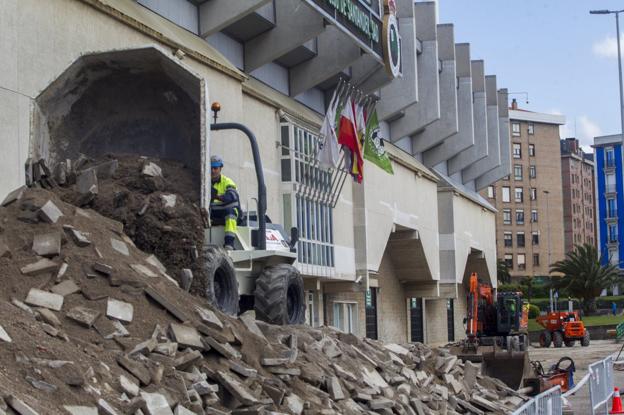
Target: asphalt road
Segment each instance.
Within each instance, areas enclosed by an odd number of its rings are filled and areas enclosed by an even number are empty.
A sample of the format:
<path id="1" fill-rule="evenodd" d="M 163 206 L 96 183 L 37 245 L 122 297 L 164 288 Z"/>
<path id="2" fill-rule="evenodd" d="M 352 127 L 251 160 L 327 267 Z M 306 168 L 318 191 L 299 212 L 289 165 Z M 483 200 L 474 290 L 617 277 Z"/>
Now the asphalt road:
<path id="1" fill-rule="evenodd" d="M 614 340 L 599 340 L 591 341 L 590 347 L 581 347 L 577 342 L 575 346 L 571 347 L 555 348 L 552 347 L 544 349 L 537 347 L 530 347 L 529 352 L 529 358 L 533 361 L 540 361 L 546 370 L 564 356 L 570 357 L 574 361 L 576 369 L 574 376 L 575 383 L 581 380 L 587 372 L 589 365 L 619 351 L 622 345 L 614 343 Z M 568 400 L 575 415 L 582 415 L 591 414 L 589 399 L 589 390 L 586 384 Z M 614 385 L 621 388 L 624 387 L 624 371 L 620 371 L 614 370 Z M 620 359 L 624 359 L 621 355 Z"/>

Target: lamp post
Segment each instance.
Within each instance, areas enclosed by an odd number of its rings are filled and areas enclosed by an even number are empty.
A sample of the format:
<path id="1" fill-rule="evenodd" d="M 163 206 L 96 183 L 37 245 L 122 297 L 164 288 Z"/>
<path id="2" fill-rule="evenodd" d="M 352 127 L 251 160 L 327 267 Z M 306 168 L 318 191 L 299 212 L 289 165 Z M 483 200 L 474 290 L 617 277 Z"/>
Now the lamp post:
<path id="1" fill-rule="evenodd" d="M 622 67 L 621 58 L 620 41 L 619 18 L 619 13 L 624 12 L 624 10 L 609 10 L 604 9 L 600 10 L 592 10 L 588 13 L 593 14 L 598 14 L 602 15 L 609 14 L 615 14 L 616 20 L 617 44 L 618 61 L 619 81 L 620 112 L 621 124 L 621 139 L 624 139 L 624 103 L 622 79 Z"/>

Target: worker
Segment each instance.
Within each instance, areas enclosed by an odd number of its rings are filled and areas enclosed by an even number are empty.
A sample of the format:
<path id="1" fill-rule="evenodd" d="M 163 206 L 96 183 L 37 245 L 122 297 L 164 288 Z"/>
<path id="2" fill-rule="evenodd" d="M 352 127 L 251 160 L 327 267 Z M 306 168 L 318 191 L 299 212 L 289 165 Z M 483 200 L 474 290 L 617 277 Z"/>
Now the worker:
<path id="1" fill-rule="evenodd" d="M 211 180 L 212 184 L 211 193 L 210 216 L 212 221 L 218 222 L 223 221 L 225 226 L 224 248 L 227 250 L 233 250 L 236 236 L 237 226 L 237 222 L 241 212 L 239 197 L 236 186 L 233 180 L 222 174 L 223 164 L 222 158 L 217 155 L 211 156 Z"/>

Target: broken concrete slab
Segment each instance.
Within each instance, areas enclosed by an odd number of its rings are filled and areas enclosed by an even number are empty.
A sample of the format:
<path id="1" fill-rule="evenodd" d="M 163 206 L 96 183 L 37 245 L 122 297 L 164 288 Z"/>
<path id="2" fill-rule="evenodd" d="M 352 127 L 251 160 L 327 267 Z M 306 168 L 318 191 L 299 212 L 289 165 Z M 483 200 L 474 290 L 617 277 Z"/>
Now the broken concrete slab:
<path id="1" fill-rule="evenodd" d="M 90 246 L 91 242 L 86 235 L 82 232 L 76 229 L 70 225 L 63 225 L 63 227 L 66 232 L 71 238 L 77 246 L 82 247 Z"/>
<path id="2" fill-rule="evenodd" d="M 217 371 L 217 377 L 222 386 L 226 389 L 239 401 L 245 405 L 252 405 L 258 402 L 258 400 L 247 387 L 233 376 L 228 373 L 224 371 Z"/>
<path id="3" fill-rule="evenodd" d="M 58 389 L 56 385 L 37 379 L 34 378 L 30 376 L 25 376 L 25 380 L 29 383 L 36 389 L 49 393 L 55 392 Z"/>
<path id="4" fill-rule="evenodd" d="M 96 194 L 98 193 L 98 179 L 96 171 L 93 169 L 88 169 L 79 173 L 76 178 L 76 187 L 79 193 L 83 195 L 91 193 Z"/>
<path id="5" fill-rule="evenodd" d="M 54 293 L 64 296 L 70 295 L 76 293 L 80 291 L 80 287 L 72 280 L 68 279 L 52 287 L 50 290 Z"/>
<path id="6" fill-rule="evenodd" d="M 120 415 L 120 414 L 116 409 L 112 407 L 113 406 L 103 399 L 99 399 L 97 402 L 97 407 L 99 408 L 99 412 L 104 415 Z"/>
<path id="7" fill-rule="evenodd" d="M 327 378 L 327 389 L 332 399 L 336 401 L 345 399 L 346 397 L 342 389 L 340 382 L 338 378 L 334 376 Z"/>
<path id="8" fill-rule="evenodd" d="M 131 264 L 130 267 L 136 272 L 140 275 L 143 276 L 150 278 L 155 278 L 159 276 L 147 267 L 141 264 Z"/>
<path id="9" fill-rule="evenodd" d="M 145 260 L 147 263 L 153 266 L 158 269 L 161 273 L 166 273 L 166 268 L 162 263 L 154 254 L 148 256 Z"/>
<path id="10" fill-rule="evenodd" d="M 118 168 L 119 163 L 117 159 L 113 159 L 96 165 L 90 168 L 95 171 L 98 178 L 101 179 L 108 179 L 112 178 Z"/>
<path id="11" fill-rule="evenodd" d="M 111 247 L 116 251 L 120 253 L 125 256 L 129 256 L 129 250 L 127 246 L 124 242 L 114 238 L 111 238 Z"/>
<path id="12" fill-rule="evenodd" d="M 148 162 L 143 166 L 142 173 L 142 174 L 147 176 L 154 177 L 162 177 L 162 169 L 156 164 L 152 162 Z"/>
<path id="13" fill-rule="evenodd" d="M 39 218 L 45 222 L 55 224 L 63 214 L 61 210 L 50 200 L 49 200 L 39 209 L 38 214 Z"/>
<path id="14" fill-rule="evenodd" d="M 144 364 L 138 361 L 132 359 L 125 355 L 121 355 L 116 359 L 120 366 L 121 366 L 134 376 L 140 381 L 142 385 L 149 385 L 151 382 L 151 375 L 149 371 Z"/>
<path id="15" fill-rule="evenodd" d="M 289 363 L 289 358 L 261 358 L 261 362 L 260 360 L 262 366 L 276 366 L 285 365 Z"/>
<path id="16" fill-rule="evenodd" d="M 120 386 L 123 391 L 128 395 L 132 397 L 134 397 L 138 396 L 140 392 L 140 388 L 139 385 L 125 376 L 124 375 L 120 375 L 119 380 Z"/>
<path id="17" fill-rule="evenodd" d="M 87 328 L 91 328 L 100 315 L 99 311 L 91 309 L 81 306 L 76 306 L 69 310 L 66 314 L 67 317 L 77 322 L 83 326 Z"/>
<path id="18" fill-rule="evenodd" d="M 291 414 L 299 415 L 303 412 L 304 406 L 304 401 L 298 396 L 292 393 L 284 398 L 283 403 L 287 408 Z"/>
<path id="19" fill-rule="evenodd" d="M 248 330 L 265 340 L 267 339 L 256 323 L 256 318 L 255 311 L 250 310 L 240 314 L 239 318 Z"/>
<path id="20" fill-rule="evenodd" d="M 26 189 L 26 186 L 22 186 L 8 193 L 0 205 L 0 206 L 4 207 L 16 201 L 21 199 Z"/>
<path id="21" fill-rule="evenodd" d="M 214 312 L 204 307 L 196 306 L 195 308 L 197 312 L 203 323 L 210 327 L 214 329 L 219 330 L 223 329 L 223 324 Z"/>
<path id="22" fill-rule="evenodd" d="M 11 337 L 9 335 L 1 325 L 0 327 L 0 340 L 4 342 L 11 343 L 12 341 Z"/>
<path id="23" fill-rule="evenodd" d="M 109 276 L 114 272 L 114 268 L 111 266 L 101 262 L 97 262 L 92 266 L 93 270 L 94 270 L 102 274 Z"/>
<path id="24" fill-rule="evenodd" d="M 25 303 L 33 306 L 37 306 L 41 307 L 48 308 L 55 311 L 61 311 L 64 299 L 61 295 L 49 292 L 34 288 L 31 288 L 25 300 Z"/>
<path id="25" fill-rule="evenodd" d="M 44 308 L 38 308 L 37 311 L 38 316 L 46 323 L 58 328 L 62 325 L 55 313 L 48 309 Z"/>
<path id="26" fill-rule="evenodd" d="M 42 258 L 36 262 L 29 264 L 25 266 L 20 269 L 21 273 L 25 275 L 34 276 L 56 271 L 58 266 L 57 263 L 46 258 Z"/>
<path id="27" fill-rule="evenodd" d="M 165 297 L 152 287 L 145 288 L 145 294 L 164 308 L 181 322 L 189 321 L 190 320 L 186 314 L 180 310 L 171 303 Z"/>
<path id="28" fill-rule="evenodd" d="M 98 415 L 98 410 L 96 407 L 80 406 L 68 406 L 66 405 L 62 407 L 71 415 Z"/>
<path id="29" fill-rule="evenodd" d="M 185 408 L 185 407 L 180 404 L 178 404 L 174 411 L 174 415 L 196 415 L 196 412 L 190 410 Z"/>
<path id="30" fill-rule="evenodd" d="M 190 290 L 193 280 L 194 277 L 192 272 L 190 269 L 184 268 L 181 272 L 181 288 L 188 292 Z"/>
<path id="31" fill-rule="evenodd" d="M 201 350 L 204 349 L 204 344 L 200 335 L 196 328 L 191 326 L 181 325 L 183 324 L 170 323 L 169 328 L 169 333 L 173 341 L 177 342 L 179 346 L 192 348 Z"/>
<path id="32" fill-rule="evenodd" d="M 141 392 L 141 397 L 145 400 L 147 409 L 147 415 L 174 415 L 165 396 L 159 393 L 155 393 Z"/>
<path id="33" fill-rule="evenodd" d="M 13 395 L 9 395 L 4 397 L 4 399 L 9 406 L 20 415 L 39 415 L 37 412 L 25 403 Z"/>
<path id="34" fill-rule="evenodd" d="M 33 309 L 24 303 L 20 301 L 15 298 L 11 298 L 11 304 L 12 304 L 18 308 L 30 314 L 35 315 L 35 313 Z"/>
<path id="35" fill-rule="evenodd" d="M 133 320 L 134 309 L 132 304 L 111 298 L 109 298 L 107 304 L 107 308 L 106 315 L 109 317 L 129 323 Z"/>
<path id="36" fill-rule="evenodd" d="M 202 338 L 203 343 L 208 345 L 211 348 L 216 351 L 223 356 L 228 359 L 234 360 L 238 360 L 242 359 L 242 355 L 228 343 L 221 343 L 217 341 L 211 337 L 207 336 Z"/>

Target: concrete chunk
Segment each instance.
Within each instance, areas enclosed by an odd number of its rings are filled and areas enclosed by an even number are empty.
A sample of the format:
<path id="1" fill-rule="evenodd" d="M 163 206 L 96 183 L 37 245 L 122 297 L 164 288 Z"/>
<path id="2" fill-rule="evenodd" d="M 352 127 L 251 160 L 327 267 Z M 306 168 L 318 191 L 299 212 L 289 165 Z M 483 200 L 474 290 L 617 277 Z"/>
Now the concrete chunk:
<path id="1" fill-rule="evenodd" d="M 173 340 L 181 346 L 190 347 L 196 349 L 204 349 L 204 345 L 200 336 L 197 330 L 193 327 L 174 323 L 170 323 L 169 328 L 169 332 Z"/>
<path id="2" fill-rule="evenodd" d="M 156 290 L 150 287 L 145 289 L 145 294 L 153 300 L 159 304 L 180 321 L 182 322 L 190 320 L 184 313 L 172 304 L 161 294 Z"/>
<path id="3" fill-rule="evenodd" d="M 91 193 L 96 195 L 98 192 L 98 180 L 96 171 L 93 169 L 87 169 L 78 174 L 76 178 L 76 188 L 82 195 Z"/>
<path id="4" fill-rule="evenodd" d="M 174 415 L 195 415 L 196 413 L 187 409 L 183 406 L 180 404 L 178 404 L 174 412 Z"/>
<path id="5" fill-rule="evenodd" d="M 106 275 L 110 275 L 114 272 L 114 268 L 113 267 L 106 264 L 100 262 L 96 262 L 92 267 L 94 270 L 102 274 Z"/>
<path id="6" fill-rule="evenodd" d="M 159 393 L 155 393 L 141 392 L 141 397 L 145 400 L 147 409 L 147 415 L 174 415 L 165 396 Z"/>
<path id="7" fill-rule="evenodd" d="M 196 310 L 199 316 L 204 323 L 211 328 L 220 330 L 223 329 L 223 324 L 214 312 L 208 309 L 202 307 L 196 306 Z"/>
<path id="8" fill-rule="evenodd" d="M 46 323 L 51 325 L 54 327 L 60 327 L 61 325 L 60 321 L 54 312 L 50 311 L 49 309 L 43 308 L 38 308 L 37 313 L 42 320 Z"/>
<path id="9" fill-rule="evenodd" d="M 64 298 L 61 295 L 49 292 L 34 288 L 31 288 L 25 300 L 25 303 L 30 305 L 42 307 L 52 309 L 50 310 L 60 311 L 62 308 Z"/>
<path id="10" fill-rule="evenodd" d="M 142 276 L 148 277 L 151 278 L 155 278 L 159 276 L 156 274 L 151 270 L 147 267 L 141 264 L 131 264 L 130 267 L 136 272 Z"/>
<path id="11" fill-rule="evenodd" d="M 8 334 L 2 326 L 0 326 L 0 340 L 4 341 L 5 342 L 11 343 L 12 341 L 11 337 Z"/>
<path id="12" fill-rule="evenodd" d="M 394 406 L 394 402 L 386 398 L 378 398 L 370 401 L 369 404 L 370 408 L 374 410 L 378 410 L 386 408 L 388 409 L 393 407 Z"/>
<path id="13" fill-rule="evenodd" d="M 336 401 L 341 400 L 346 398 L 339 381 L 337 377 L 333 376 L 327 380 L 327 389 L 329 392 L 332 399 Z"/>
<path id="14" fill-rule="evenodd" d="M 63 225 L 63 227 L 66 232 L 71 238 L 77 246 L 81 247 L 85 247 L 91 244 L 91 242 L 84 233 L 76 229 L 70 225 Z"/>
<path id="15" fill-rule="evenodd" d="M 87 328 L 91 328 L 100 315 L 100 312 L 86 307 L 78 306 L 73 308 L 66 313 L 67 317 L 77 322 Z"/>
<path id="16" fill-rule="evenodd" d="M 115 299 L 109 298 L 107 303 L 107 307 L 106 316 L 129 323 L 133 320 L 133 306 L 132 304 L 121 301 Z"/>
<path id="17" fill-rule="evenodd" d="M 33 243 L 32 248 L 35 253 L 40 256 L 45 257 L 52 257 L 56 256 L 60 254 L 61 246 L 61 236 L 59 232 L 51 232 L 53 233 L 39 234 L 35 235 L 33 239 Z"/>
<path id="18" fill-rule="evenodd" d="M 122 389 L 126 394 L 130 396 L 135 397 L 139 395 L 140 391 L 139 385 L 125 376 L 124 375 L 120 375 L 119 380 L 120 385 Z"/>
<path id="19" fill-rule="evenodd" d="M 248 330 L 265 340 L 267 339 L 256 323 L 256 318 L 255 313 L 252 309 L 251 311 L 247 311 L 240 315 L 239 318 L 243 323 Z"/>
<path id="20" fill-rule="evenodd" d="M 298 396 L 292 393 L 284 398 L 283 402 L 290 412 L 292 414 L 298 415 L 302 413 L 304 408 L 304 401 Z"/>
<path id="21" fill-rule="evenodd" d="M 66 406 L 68 405 L 62 407 L 71 415 L 98 415 L 98 410 L 96 407 L 78 406 Z"/>
<path id="22" fill-rule="evenodd" d="M 51 290 L 54 293 L 64 296 L 70 295 L 79 292 L 80 288 L 73 280 L 69 279 L 58 284 L 52 287 Z"/>
<path id="23" fill-rule="evenodd" d="M 144 385 L 149 385 L 151 382 L 151 375 L 148 369 L 140 362 L 131 359 L 127 356 L 121 355 L 117 357 L 117 362 L 125 369 L 138 379 Z"/>
<path id="24" fill-rule="evenodd" d="M 189 350 L 177 356 L 174 362 L 174 367 L 179 370 L 184 370 L 189 367 L 195 363 L 203 357 L 201 353 L 197 350 Z"/>
<path id="25" fill-rule="evenodd" d="M 152 254 L 145 259 L 145 261 L 156 268 L 162 273 L 166 273 L 166 268 L 156 256 Z"/>
<path id="26" fill-rule="evenodd" d="M 16 412 L 20 415 L 39 415 L 37 412 L 25 403 L 12 395 L 7 395 L 9 396 L 5 396 L 5 400 L 8 405 Z"/>
<path id="27" fill-rule="evenodd" d="M 47 273 L 52 272 L 57 270 L 58 264 L 46 258 L 43 258 L 38 261 L 34 263 L 29 264 L 21 268 L 20 270 L 22 274 L 27 275 L 34 276 Z"/>
<path id="28" fill-rule="evenodd" d="M 48 223 L 52 223 L 52 224 L 56 223 L 63 214 L 61 211 L 52 201 L 49 200 L 39 209 L 38 214 L 41 219 L 42 220 Z"/>
<path id="29" fill-rule="evenodd" d="M 101 414 L 106 415 L 119 415 L 119 411 L 118 413 L 108 402 L 103 399 L 99 399 L 97 402 L 97 407 L 98 407 Z"/>
<path id="30" fill-rule="evenodd" d="M 242 359 L 242 355 L 228 343 L 219 343 L 214 339 L 210 337 L 204 337 L 202 339 L 204 343 L 209 345 L 212 349 L 216 351 L 223 356 L 228 359 L 234 360 L 238 360 Z"/>
<path id="31" fill-rule="evenodd" d="M 181 283 L 182 289 L 183 289 L 188 292 L 190 290 L 193 280 L 194 277 L 192 272 L 190 269 L 184 268 L 181 272 Z"/>
<path id="32" fill-rule="evenodd" d="M 144 175 L 152 177 L 162 177 L 162 169 L 156 164 L 152 162 L 148 162 L 143 166 L 142 173 Z"/>
<path id="33" fill-rule="evenodd" d="M 111 245 L 114 250 L 122 254 L 122 255 L 129 256 L 129 250 L 127 246 L 124 242 L 114 238 L 111 238 Z"/>
<path id="34" fill-rule="evenodd" d="M 161 199 L 163 203 L 164 208 L 174 208 L 176 205 L 177 199 L 177 195 L 173 194 L 161 194 Z"/>
<path id="35" fill-rule="evenodd" d="M 258 402 L 258 401 L 248 388 L 244 384 L 239 381 L 233 376 L 226 372 L 222 371 L 217 371 L 217 377 L 222 386 L 228 390 L 236 399 L 245 405 L 252 405 Z"/>
<path id="36" fill-rule="evenodd" d="M 7 194 L 7 195 L 4 199 L 1 204 L 2 207 L 7 206 L 12 203 L 16 201 L 21 199 L 26 189 L 25 185 L 14 190 Z"/>

